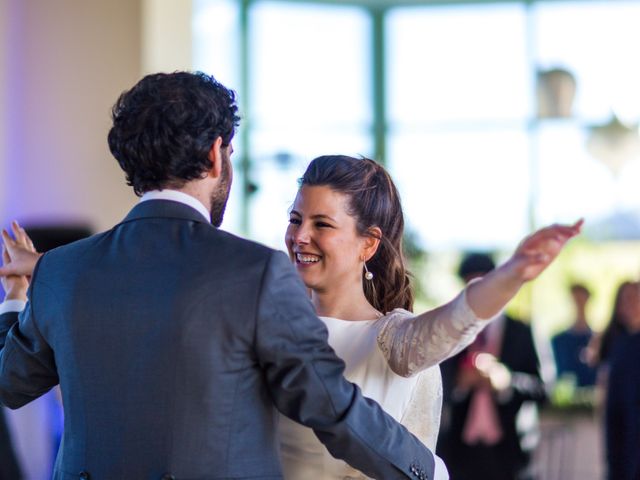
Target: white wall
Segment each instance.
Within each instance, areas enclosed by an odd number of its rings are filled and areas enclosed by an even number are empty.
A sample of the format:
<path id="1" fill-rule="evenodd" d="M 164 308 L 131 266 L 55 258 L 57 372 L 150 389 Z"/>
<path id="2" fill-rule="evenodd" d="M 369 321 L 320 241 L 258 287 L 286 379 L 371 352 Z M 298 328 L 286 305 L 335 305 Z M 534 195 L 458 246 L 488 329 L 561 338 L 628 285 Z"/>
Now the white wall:
<path id="1" fill-rule="evenodd" d="M 55 223 L 61 220 L 88 221 L 97 229 L 104 229 L 121 219 L 135 201 L 135 197 L 124 181 L 124 176 L 107 149 L 106 137 L 110 122 L 110 108 L 121 91 L 132 86 L 141 76 L 141 0 L 114 0 L 94 2 L 79 0 L 1 0 L 0 17 L 11 26 L 10 39 L 0 42 L 0 84 L 3 97 L 0 125 L 0 173 L 3 185 L 1 202 L 4 224 L 14 216 L 25 222 L 34 221 Z"/>
<path id="2" fill-rule="evenodd" d="M 5 160 L 7 156 L 7 137 L 8 109 L 4 107 L 8 104 L 8 48 L 10 36 L 10 13 L 9 9 L 10 5 L 10 0 L 0 0 L 0 186 L 4 186 L 6 177 L 5 166 Z M 0 194 L 0 212 L 1 218 L 5 218 L 5 196 Z"/>
<path id="3" fill-rule="evenodd" d="M 142 69 L 144 73 L 162 72 L 171 72 L 177 70 L 190 70 L 192 66 L 192 0 L 142 0 Z"/>
<path id="4" fill-rule="evenodd" d="M 88 1 L 84 0 L 0 0 L 0 224 L 5 225 L 14 217 L 26 224 L 30 222 L 58 223 L 62 220 L 88 222 L 96 229 L 104 229 L 119 221 L 136 200 L 115 160 L 109 154 L 106 137 L 110 122 L 110 108 L 121 91 L 132 86 L 141 76 L 141 0 Z M 53 448 L 51 433 L 54 424 L 52 410 L 56 403 L 55 395 L 47 395 L 7 416 L 26 480 L 43 480 L 50 477 Z"/>

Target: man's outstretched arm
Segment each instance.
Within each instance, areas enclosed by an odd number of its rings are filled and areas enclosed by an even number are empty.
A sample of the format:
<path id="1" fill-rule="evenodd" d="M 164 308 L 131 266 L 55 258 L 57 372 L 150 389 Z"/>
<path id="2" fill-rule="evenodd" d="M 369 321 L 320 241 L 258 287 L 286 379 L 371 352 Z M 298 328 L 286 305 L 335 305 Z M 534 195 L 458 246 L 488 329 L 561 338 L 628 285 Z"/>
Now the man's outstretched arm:
<path id="1" fill-rule="evenodd" d="M 276 406 L 286 416 L 313 429 L 320 440 L 335 457 L 343 459 L 370 477 L 382 479 L 434 479 L 435 465 L 434 455 L 418 440 L 390 416 L 374 401 L 362 396 L 360 389 L 343 378 L 344 364 L 327 343 L 327 330 L 315 314 L 297 274 L 284 254 L 274 252 L 264 274 L 256 328 L 256 338 L 259 360 L 265 372 L 271 395 Z"/>
<path id="2" fill-rule="evenodd" d="M 0 403 L 12 408 L 20 407 L 45 393 L 59 382 L 53 352 L 41 334 L 36 324 L 32 309 L 32 304 L 27 302 L 27 280 L 16 276 L 2 278 L 2 283 L 6 293 L 5 301 L 0 306 Z M 7 263 L 7 252 L 3 251 L 3 262 Z"/>

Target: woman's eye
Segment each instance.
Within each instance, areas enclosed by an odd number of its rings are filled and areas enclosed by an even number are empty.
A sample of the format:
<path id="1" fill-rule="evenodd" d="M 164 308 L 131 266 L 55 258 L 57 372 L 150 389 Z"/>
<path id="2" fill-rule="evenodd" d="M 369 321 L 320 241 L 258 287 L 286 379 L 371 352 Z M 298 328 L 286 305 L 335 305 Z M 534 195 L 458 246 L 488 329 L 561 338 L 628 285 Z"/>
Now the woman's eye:
<path id="1" fill-rule="evenodd" d="M 322 228 L 331 228 L 331 225 L 328 224 L 323 222 L 320 222 L 316 223 L 316 226 Z"/>
<path id="2" fill-rule="evenodd" d="M 295 225 L 299 225 L 301 223 L 299 219 L 295 218 L 290 218 L 289 221 L 289 223 Z"/>

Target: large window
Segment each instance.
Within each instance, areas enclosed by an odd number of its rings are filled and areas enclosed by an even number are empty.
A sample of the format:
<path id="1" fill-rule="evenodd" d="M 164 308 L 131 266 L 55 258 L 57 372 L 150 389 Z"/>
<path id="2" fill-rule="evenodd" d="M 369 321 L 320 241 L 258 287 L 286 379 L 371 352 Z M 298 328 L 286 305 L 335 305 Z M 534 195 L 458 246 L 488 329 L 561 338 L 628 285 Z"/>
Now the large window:
<path id="1" fill-rule="evenodd" d="M 370 22 L 364 10 L 350 7 L 326 7 L 309 4 L 302 5 L 278 2 L 257 2 L 250 12 L 250 23 L 251 79 L 250 86 L 251 112 L 249 120 L 253 180 L 258 187 L 251 199 L 251 235 L 274 246 L 281 246 L 289 210 L 297 190 L 297 180 L 310 160 L 316 156 L 331 153 L 370 154 L 371 145 L 370 124 L 371 120 L 368 45 Z"/>
<path id="2" fill-rule="evenodd" d="M 575 80 L 575 95 L 567 101 L 570 115 L 560 119 L 540 119 L 535 125 L 534 139 L 536 143 L 538 177 L 536 211 L 538 221 L 542 223 L 585 216 L 590 222 L 592 237 L 604 239 L 623 239 L 640 238 L 638 218 L 640 203 L 637 187 L 640 176 L 640 144 L 637 127 L 640 119 L 640 64 L 632 60 L 636 55 L 636 45 L 640 44 L 640 33 L 636 21 L 640 16 L 640 2 L 612 1 L 608 2 L 538 2 L 530 12 L 535 27 L 533 47 L 537 67 L 546 72 L 554 68 L 569 71 Z"/>
<path id="3" fill-rule="evenodd" d="M 194 66 L 211 72 L 239 91 L 245 131 L 236 138 L 236 180 L 225 228 L 242 231 L 241 212 L 249 219 L 242 233 L 280 248 L 287 208 L 295 195 L 297 179 L 313 156 L 328 153 L 374 155 L 375 145 L 385 144 L 386 163 L 401 190 L 409 226 L 425 249 L 507 248 L 534 226 L 586 216 L 593 238 L 640 238 L 640 196 L 635 193 L 640 167 L 637 123 L 640 117 L 640 66 L 634 61 L 640 33 L 633 20 L 640 17 L 640 1 L 523 1 L 424 6 L 395 6 L 393 1 L 381 12 L 379 2 L 354 5 L 319 2 L 196 0 L 194 23 Z"/>
<path id="4" fill-rule="evenodd" d="M 195 17 L 196 45 L 195 68 L 219 72 L 239 91 L 243 117 L 241 128 L 249 130 L 237 135 L 234 145 L 236 162 L 240 162 L 245 147 L 250 161 L 246 179 L 238 176 L 234 182 L 234 192 L 246 194 L 245 199 L 232 195 L 224 228 L 241 232 L 240 213 L 244 208 L 250 219 L 244 234 L 277 248 L 283 248 L 283 236 L 290 208 L 297 190 L 297 180 L 310 160 L 318 155 L 341 152 L 354 155 L 371 155 L 371 125 L 372 119 L 370 77 L 370 18 L 362 8 L 262 1 L 252 3 L 246 15 L 244 38 L 248 45 L 247 72 L 247 91 L 242 91 L 238 55 L 241 21 L 237 3 L 199 0 Z M 244 171 L 237 163 L 235 173 Z"/>
<path id="5" fill-rule="evenodd" d="M 313 156 L 329 153 L 380 155 L 399 186 L 410 232 L 421 248 L 440 254 L 429 256 L 425 268 L 417 271 L 429 298 L 438 303 L 460 288 L 451 275 L 460 250 L 489 249 L 508 252 L 526 232 L 543 224 L 587 218 L 585 239 L 537 284 L 534 295 L 524 294 L 525 311 L 545 320 L 548 329 L 567 320 L 571 308 L 563 291 L 569 281 L 601 282 L 593 316 L 606 320 L 616 279 L 637 277 L 640 260 L 635 243 L 591 243 L 587 240 L 640 240 L 640 139 L 640 65 L 635 58 L 640 39 L 640 0 L 572 1 L 428 2 L 410 7 L 377 0 L 329 1 L 194 0 L 194 67 L 209 71 L 238 91 L 244 119 L 235 143 L 235 181 L 224 227 L 281 249 L 288 209 L 296 192 L 296 182 Z"/>
<path id="6" fill-rule="evenodd" d="M 389 166 L 402 194 L 408 221 L 428 248 L 490 248 L 514 244 L 527 230 L 531 181 L 527 121 L 531 113 L 530 77 L 526 55 L 526 13 L 522 4 L 481 6 L 392 9 L 387 17 L 388 57 Z"/>
<path id="7" fill-rule="evenodd" d="M 193 22 L 192 26 L 193 44 L 193 58 L 194 68 L 213 75 L 226 86 L 233 89 L 238 93 L 241 89 L 241 52 L 238 41 L 241 33 L 240 10 L 239 2 L 232 0 L 193 0 Z M 229 206 L 226 210 L 223 227 L 239 234 L 242 230 L 242 220 L 245 191 L 245 180 L 240 162 L 244 154 L 243 145 L 238 134 L 234 140 L 234 152 L 232 159 L 234 166 L 234 179 L 229 201 Z M 244 99 L 240 98 L 241 106 Z"/>

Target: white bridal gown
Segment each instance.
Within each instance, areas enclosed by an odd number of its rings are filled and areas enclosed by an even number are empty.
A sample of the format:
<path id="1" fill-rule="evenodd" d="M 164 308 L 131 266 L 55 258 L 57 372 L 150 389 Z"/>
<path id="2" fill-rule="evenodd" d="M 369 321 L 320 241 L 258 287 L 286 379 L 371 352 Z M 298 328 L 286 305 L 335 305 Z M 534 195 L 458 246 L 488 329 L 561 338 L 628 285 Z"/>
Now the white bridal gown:
<path id="1" fill-rule="evenodd" d="M 457 353 L 471 343 L 488 321 L 477 318 L 468 305 L 464 291 L 451 302 L 420 317 L 402 309 L 395 309 L 379 319 L 364 321 L 347 321 L 335 318 L 321 317 L 328 329 L 329 343 L 346 364 L 345 377 L 360 387 L 364 395 L 375 400 L 395 419 L 401 423 L 434 452 L 439 428 L 442 402 L 442 382 L 438 364 Z M 285 480 L 327 480 L 364 479 L 369 478 L 343 461 L 333 458 L 311 430 L 281 415 L 279 425 L 282 464 Z"/>

